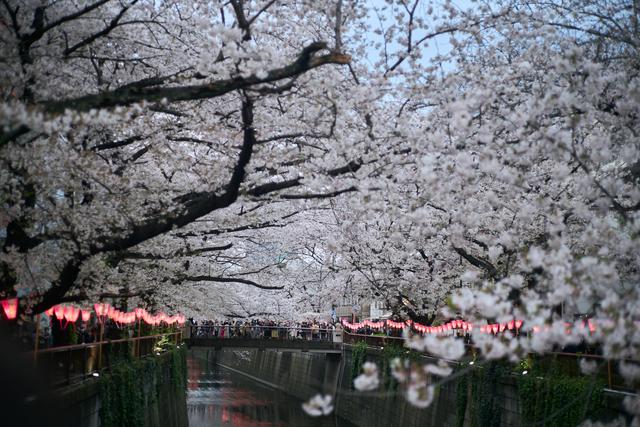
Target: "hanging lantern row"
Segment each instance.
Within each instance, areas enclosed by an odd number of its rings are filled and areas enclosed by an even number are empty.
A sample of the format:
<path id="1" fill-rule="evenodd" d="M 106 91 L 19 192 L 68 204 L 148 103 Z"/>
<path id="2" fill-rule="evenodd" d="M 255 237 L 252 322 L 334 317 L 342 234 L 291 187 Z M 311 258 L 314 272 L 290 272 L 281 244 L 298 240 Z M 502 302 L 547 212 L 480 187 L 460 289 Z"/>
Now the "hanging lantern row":
<path id="1" fill-rule="evenodd" d="M 405 327 L 405 323 L 403 322 L 397 322 L 389 320 L 387 320 L 386 323 L 387 327 L 394 329 L 402 329 Z"/>
<path id="2" fill-rule="evenodd" d="M 119 324 L 132 324 L 138 320 L 142 320 L 151 325 L 157 325 L 164 323 L 168 325 L 177 324 L 183 325 L 186 320 L 185 316 L 181 314 L 170 316 L 162 312 L 158 314 L 154 315 L 149 314 L 145 309 L 137 308 L 130 312 L 123 312 L 114 308 L 107 303 L 96 303 L 93 307 L 97 318 L 100 322 L 104 322 L 108 318 Z M 91 309 L 87 310 L 70 305 L 63 305 L 59 304 L 49 308 L 45 313 L 51 318 L 55 317 L 60 323 L 61 329 L 63 325 L 62 322 L 65 321 L 65 328 L 69 323 L 74 324 L 80 319 L 85 323 L 89 321 L 91 317 Z M 0 304 L 7 319 L 12 320 L 17 317 L 18 303 L 18 298 L 10 298 L 12 299 L 0 300 Z"/>
<path id="3" fill-rule="evenodd" d="M 374 329 L 380 329 L 386 326 L 386 327 L 396 329 L 402 329 L 406 326 L 410 325 L 410 319 L 405 326 L 405 322 L 395 322 L 390 320 L 374 322 L 367 320 L 361 322 L 353 323 L 343 320 L 342 321 L 343 326 L 351 330 L 355 330 L 367 327 Z"/>
<path id="4" fill-rule="evenodd" d="M 148 313 L 145 309 L 137 307 L 133 311 L 127 312 L 122 312 L 118 310 L 106 303 L 94 304 L 94 309 L 100 321 L 107 317 L 119 324 L 131 324 L 141 320 L 150 325 L 158 325 L 162 323 L 169 325 L 177 323 L 181 325 L 185 323 L 185 317 L 180 314 L 172 316 L 169 316 L 162 312 L 155 315 Z"/>
<path id="5" fill-rule="evenodd" d="M 413 327 L 415 331 L 422 333 L 434 334 L 447 332 L 452 330 L 456 330 L 460 329 L 466 332 L 471 332 L 474 328 L 473 324 L 460 319 L 456 319 L 449 322 L 443 325 L 435 326 L 431 326 L 423 325 L 417 322 L 413 323 Z"/>
<path id="6" fill-rule="evenodd" d="M 365 320 L 363 323 L 368 327 L 372 328 L 373 329 L 380 329 L 384 327 L 385 326 L 385 322 L 383 321 L 373 322 L 369 320 Z"/>
<path id="7" fill-rule="evenodd" d="M 446 333 L 453 330 L 461 330 L 467 333 L 471 333 L 475 328 L 474 324 L 460 319 L 457 319 L 440 326 L 428 326 L 409 320 L 405 322 L 397 322 L 389 320 L 376 322 L 366 320 L 362 322 L 355 323 L 351 323 L 345 320 L 342 321 L 344 327 L 351 330 L 355 330 L 367 327 L 374 329 L 379 329 L 385 326 L 394 329 L 402 329 L 405 327 L 411 327 L 417 332 L 424 334 L 435 334 Z M 481 333 L 497 335 L 506 331 L 520 331 L 523 324 L 522 320 L 513 319 L 507 322 L 483 325 L 478 328 Z M 587 328 L 591 334 L 596 331 L 596 323 L 591 319 L 587 319 L 582 322 L 581 329 Z M 550 330 L 550 325 L 543 328 L 538 326 L 534 326 L 529 330 L 533 333 L 537 333 Z M 573 324 L 566 323 L 566 333 L 570 335 Z"/>
<path id="8" fill-rule="evenodd" d="M 472 332 L 474 328 L 474 324 L 460 319 L 455 319 L 443 325 L 437 326 L 428 326 L 409 320 L 405 322 L 397 322 L 390 320 L 375 322 L 367 320 L 356 323 L 351 323 L 345 320 L 342 321 L 343 325 L 350 330 L 356 330 L 365 327 L 376 329 L 380 329 L 384 326 L 394 329 L 402 329 L 406 327 L 411 327 L 416 331 L 425 334 L 425 333 L 432 334 L 445 333 L 454 330 L 462 330 L 466 333 Z M 497 334 L 506 330 L 520 330 L 523 324 L 523 320 L 512 320 L 508 322 L 500 324 L 488 324 L 480 327 L 480 332 Z"/>
<path id="9" fill-rule="evenodd" d="M 54 316 L 60 322 L 60 326 L 62 329 L 62 321 L 65 320 L 65 328 L 70 323 L 75 324 L 81 314 L 84 322 L 88 321 L 90 316 L 90 312 L 81 309 L 73 306 L 55 305 L 44 312 L 50 317 Z"/>
<path id="10" fill-rule="evenodd" d="M 494 334 L 494 335 L 505 331 L 506 330 L 520 330 L 522 326 L 523 322 L 522 320 L 511 320 L 511 321 L 504 323 L 490 324 L 484 325 L 480 327 L 480 333 Z"/>

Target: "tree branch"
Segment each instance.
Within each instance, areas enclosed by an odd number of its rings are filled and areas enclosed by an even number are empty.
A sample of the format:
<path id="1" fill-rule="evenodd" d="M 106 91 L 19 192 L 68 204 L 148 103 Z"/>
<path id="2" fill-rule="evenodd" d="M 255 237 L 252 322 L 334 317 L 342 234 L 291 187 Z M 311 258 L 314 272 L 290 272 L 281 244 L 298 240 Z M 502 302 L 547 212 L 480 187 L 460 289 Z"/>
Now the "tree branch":
<path id="1" fill-rule="evenodd" d="M 461 256 L 471 264 L 476 267 L 480 268 L 486 271 L 488 275 L 492 278 L 497 279 L 498 275 L 497 269 L 489 262 L 481 258 L 473 256 L 467 252 L 462 248 L 456 247 L 454 245 L 453 249 Z"/>
<path id="2" fill-rule="evenodd" d="M 197 100 L 218 97 L 239 89 L 244 89 L 257 84 L 268 83 L 296 76 L 310 70 L 326 64 L 347 64 L 351 61 L 348 55 L 333 53 L 316 57 L 312 54 L 327 48 L 325 42 L 315 42 L 304 48 L 294 62 L 284 67 L 271 70 L 264 79 L 254 75 L 247 77 L 234 77 L 202 85 L 163 87 L 122 87 L 115 90 L 61 101 L 55 100 L 45 101 L 40 104 L 46 113 L 55 114 L 63 114 L 65 110 L 80 111 L 88 111 L 92 109 L 110 108 L 118 106 L 128 106 L 142 101 L 153 102 L 172 102 Z"/>
<path id="3" fill-rule="evenodd" d="M 180 279 L 179 278 L 179 282 L 208 282 L 231 283 L 239 283 L 248 285 L 256 287 L 261 289 L 268 290 L 280 290 L 284 289 L 284 286 L 272 286 L 262 285 L 250 280 L 241 278 L 220 277 L 210 276 L 188 276 Z"/>

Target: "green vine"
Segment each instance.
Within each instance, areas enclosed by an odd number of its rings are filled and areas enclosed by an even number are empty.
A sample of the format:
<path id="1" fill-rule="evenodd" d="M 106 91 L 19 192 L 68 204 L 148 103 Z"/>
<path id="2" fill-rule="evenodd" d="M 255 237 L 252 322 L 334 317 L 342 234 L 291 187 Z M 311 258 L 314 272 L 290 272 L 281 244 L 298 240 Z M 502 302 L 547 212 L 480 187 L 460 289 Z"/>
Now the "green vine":
<path id="1" fill-rule="evenodd" d="M 352 357 L 351 376 L 352 381 L 360 374 L 361 368 L 364 363 L 366 359 L 367 351 L 367 345 L 365 341 L 361 341 L 354 345 L 351 357 Z"/>
<path id="2" fill-rule="evenodd" d="M 468 375 L 463 375 L 458 378 L 457 382 L 456 391 L 456 427 L 463 427 L 464 423 L 468 399 Z"/>
<path id="3" fill-rule="evenodd" d="M 549 370 L 543 372 L 538 369 L 531 371 L 526 375 L 521 375 L 518 381 L 518 386 L 520 397 L 522 418 L 525 425 L 538 424 L 544 420 L 544 425 L 549 427 L 576 426 L 586 419 L 598 417 L 604 411 L 603 390 L 605 385 L 603 381 L 596 378 L 581 376 L 572 377 L 562 373 L 555 364 Z"/>
<path id="4" fill-rule="evenodd" d="M 187 381 L 186 347 L 182 347 L 176 349 L 171 352 L 172 356 L 171 361 L 172 382 L 175 389 L 184 391 Z"/>
<path id="5" fill-rule="evenodd" d="M 102 377 L 100 382 L 101 406 L 100 411 L 101 427 L 123 427 L 144 425 L 145 414 L 148 408 L 157 402 L 162 386 L 166 380 L 164 374 L 167 370 L 162 367 L 158 357 L 149 357 L 140 360 L 120 359 L 118 363 L 112 365 L 110 371 Z M 187 375 L 186 368 L 186 349 L 182 347 L 171 350 L 167 366 L 171 383 L 174 390 L 185 392 Z"/>
<path id="6" fill-rule="evenodd" d="M 502 377 L 510 372 L 508 367 L 498 362 L 491 362 L 485 367 L 473 369 L 469 374 L 462 376 L 458 379 L 456 394 L 456 408 L 457 412 L 456 425 L 461 426 L 464 424 L 465 413 L 467 412 L 467 404 L 469 407 L 470 426 L 474 427 L 490 427 L 499 426 L 501 422 L 501 408 L 499 400 L 499 390 Z M 470 385 L 470 401 L 467 394 Z"/>
<path id="7" fill-rule="evenodd" d="M 381 364 L 382 380 L 385 388 L 390 391 L 393 391 L 397 389 L 398 383 L 391 373 L 391 362 L 397 358 L 402 360 L 407 359 L 412 362 L 418 361 L 420 357 L 420 353 L 412 350 L 408 350 L 401 346 L 391 344 L 384 347 L 382 355 L 383 359 Z"/>

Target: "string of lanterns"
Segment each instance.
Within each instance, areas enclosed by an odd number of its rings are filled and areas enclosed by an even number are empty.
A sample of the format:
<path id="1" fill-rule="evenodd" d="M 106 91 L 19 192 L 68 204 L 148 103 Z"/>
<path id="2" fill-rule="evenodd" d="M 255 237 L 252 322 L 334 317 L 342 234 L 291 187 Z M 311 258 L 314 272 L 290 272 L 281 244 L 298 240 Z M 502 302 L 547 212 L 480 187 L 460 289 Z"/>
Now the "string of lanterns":
<path id="1" fill-rule="evenodd" d="M 439 326 L 429 326 L 409 320 L 402 322 L 398 322 L 390 320 L 375 322 L 369 320 L 365 320 L 361 322 L 353 323 L 343 320 L 342 323 L 344 327 L 352 331 L 366 327 L 374 329 L 380 329 L 386 326 L 387 328 L 396 329 L 412 328 L 416 331 L 422 333 L 434 334 L 443 333 L 454 330 L 462 330 L 466 332 L 472 332 L 475 326 L 474 324 L 460 319 L 456 319 Z M 480 327 L 480 332 L 497 334 L 506 330 L 520 330 L 523 324 L 523 320 L 512 320 L 508 322 L 499 324 L 488 324 Z"/>
<path id="2" fill-rule="evenodd" d="M 115 322 L 118 326 L 132 324 L 138 321 L 143 321 L 148 324 L 155 326 L 163 323 L 167 325 L 177 324 L 184 325 L 186 318 L 181 314 L 170 316 L 163 312 L 152 314 L 139 307 L 129 312 L 123 312 L 113 307 L 107 303 L 96 303 L 93 306 L 97 320 L 102 323 L 109 319 Z M 92 313 L 90 309 L 85 309 L 69 305 L 55 305 L 44 312 L 51 318 L 55 317 L 60 323 L 62 329 L 64 320 L 64 329 L 70 322 L 73 326 L 79 318 L 85 323 L 89 321 Z M 0 303 L 7 319 L 12 320 L 17 317 L 18 305 L 18 298 L 10 298 L 12 299 L 1 300 Z"/>
<path id="3" fill-rule="evenodd" d="M 416 331 L 425 334 L 436 334 L 445 333 L 454 330 L 462 330 L 467 333 L 472 332 L 476 326 L 472 323 L 461 319 L 457 319 L 438 326 L 428 326 L 409 320 L 402 322 L 397 322 L 390 320 L 375 322 L 369 320 L 365 320 L 361 322 L 352 323 L 342 319 L 343 326 L 351 331 L 360 329 L 366 327 L 373 329 L 381 329 L 386 326 L 387 328 L 396 329 L 412 328 Z M 523 324 L 522 320 L 513 319 L 507 322 L 481 325 L 479 328 L 480 333 L 492 334 L 496 335 L 507 330 L 520 332 Z M 596 324 L 592 319 L 588 319 L 583 323 L 583 327 L 588 327 L 590 333 L 596 332 Z M 535 333 L 541 331 L 540 326 L 532 326 L 531 331 Z M 567 322 L 566 327 L 568 328 L 567 333 L 570 333 L 571 324 Z"/>

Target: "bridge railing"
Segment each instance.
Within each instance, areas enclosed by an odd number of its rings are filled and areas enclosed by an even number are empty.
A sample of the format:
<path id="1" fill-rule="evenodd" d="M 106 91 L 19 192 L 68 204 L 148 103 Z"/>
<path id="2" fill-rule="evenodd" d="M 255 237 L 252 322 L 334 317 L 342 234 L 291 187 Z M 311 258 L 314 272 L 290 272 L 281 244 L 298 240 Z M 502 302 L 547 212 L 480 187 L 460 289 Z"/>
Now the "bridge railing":
<path id="1" fill-rule="evenodd" d="M 190 325 L 190 338 L 221 338 L 226 339 L 243 338 L 266 339 L 291 340 L 327 341 L 332 342 L 334 339 L 334 329 L 322 328 L 286 326 L 270 326 L 250 325 L 233 327 L 226 325 Z"/>
<path id="2" fill-rule="evenodd" d="M 164 338 L 177 345 L 182 342 L 182 331 L 169 333 L 113 340 L 108 340 L 92 343 L 55 347 L 28 353 L 29 357 L 33 357 L 34 364 L 47 373 L 49 383 L 53 387 L 65 386 L 92 376 L 99 376 L 101 371 L 110 369 L 114 364 L 126 358 L 141 358 L 157 352 L 157 344 Z"/>
<path id="3" fill-rule="evenodd" d="M 363 341 L 367 343 L 367 345 L 377 347 L 384 347 L 390 345 L 404 346 L 404 338 L 400 337 L 389 336 L 383 335 L 375 335 L 361 334 L 349 332 L 345 330 L 343 336 L 344 334 L 344 343 L 349 344 L 355 344 Z"/>

